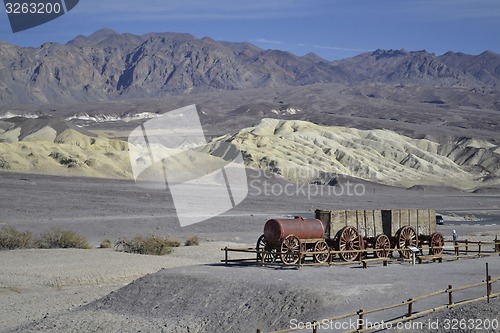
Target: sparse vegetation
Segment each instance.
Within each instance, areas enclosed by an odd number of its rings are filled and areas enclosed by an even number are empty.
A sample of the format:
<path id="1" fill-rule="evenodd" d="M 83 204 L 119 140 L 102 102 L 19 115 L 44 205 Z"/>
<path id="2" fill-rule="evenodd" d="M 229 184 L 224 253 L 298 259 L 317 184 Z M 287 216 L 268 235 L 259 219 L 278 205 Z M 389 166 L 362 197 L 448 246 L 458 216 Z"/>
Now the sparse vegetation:
<path id="1" fill-rule="evenodd" d="M 144 237 L 138 235 L 131 239 L 126 239 L 118 240 L 115 245 L 116 250 L 122 252 L 142 254 L 153 255 L 163 255 L 170 254 L 173 250 L 174 247 L 179 247 L 181 243 L 179 240 L 170 238 L 169 237 L 163 238 L 154 236 Z"/>
<path id="2" fill-rule="evenodd" d="M 184 245 L 187 246 L 198 246 L 200 242 L 198 237 L 197 236 L 193 236 L 186 240 L 186 241 Z"/>
<path id="3" fill-rule="evenodd" d="M 11 226 L 4 226 L 0 231 L 0 249 L 5 250 L 21 249 L 26 248 L 30 248 L 34 246 L 34 242 L 33 235 L 29 232 L 22 232 L 18 231 L 15 227 Z"/>
<path id="4" fill-rule="evenodd" d="M 465 221 L 477 221 L 478 219 L 475 215 L 471 214 L 468 214 L 464 216 Z"/>
<path id="5" fill-rule="evenodd" d="M 113 245 L 112 241 L 108 239 L 106 239 L 102 241 L 100 245 L 100 248 L 111 248 Z"/>
<path id="6" fill-rule="evenodd" d="M 6 289 L 18 294 L 21 294 L 22 293 L 22 289 L 18 287 L 14 286 L 10 286 L 6 288 Z"/>
<path id="7" fill-rule="evenodd" d="M 81 236 L 72 231 L 66 230 L 62 230 L 58 228 L 52 228 L 38 237 L 34 237 L 31 233 L 27 231 L 23 232 L 19 231 L 13 226 L 5 226 L 0 231 L 0 250 L 8 250 L 32 248 L 40 248 L 44 249 L 59 248 L 75 248 L 86 249 L 90 248 L 87 240 Z"/>
<path id="8" fill-rule="evenodd" d="M 72 231 L 66 230 L 61 229 L 56 227 L 49 230 L 42 234 L 36 241 L 37 247 L 45 249 L 58 248 L 75 248 L 86 249 L 90 248 L 87 240 L 83 237 L 79 235 Z"/>

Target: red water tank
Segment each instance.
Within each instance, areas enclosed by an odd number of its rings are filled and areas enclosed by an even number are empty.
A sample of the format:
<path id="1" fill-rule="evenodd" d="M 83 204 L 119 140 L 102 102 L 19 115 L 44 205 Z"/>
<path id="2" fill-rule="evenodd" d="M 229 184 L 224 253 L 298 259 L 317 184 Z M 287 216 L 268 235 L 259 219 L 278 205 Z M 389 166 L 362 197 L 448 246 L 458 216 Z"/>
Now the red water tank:
<path id="1" fill-rule="evenodd" d="M 264 236 L 267 241 L 273 243 L 281 241 L 287 236 L 292 234 L 301 239 L 324 238 L 324 227 L 322 222 L 317 219 L 305 219 L 299 216 L 298 216 L 293 219 L 271 219 L 266 222 L 264 229 Z"/>

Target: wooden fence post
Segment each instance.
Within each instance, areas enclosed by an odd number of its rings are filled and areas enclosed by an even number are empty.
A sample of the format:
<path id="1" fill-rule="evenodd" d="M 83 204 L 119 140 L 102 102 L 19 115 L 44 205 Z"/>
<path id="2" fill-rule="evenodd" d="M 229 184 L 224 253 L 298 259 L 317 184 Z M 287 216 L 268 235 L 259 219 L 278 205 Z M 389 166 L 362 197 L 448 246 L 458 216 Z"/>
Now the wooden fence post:
<path id="1" fill-rule="evenodd" d="M 465 252 L 466 256 L 468 253 L 468 239 L 466 239 L 465 241 L 466 243 L 465 250 L 466 254 Z"/>
<path id="2" fill-rule="evenodd" d="M 407 317 L 411 317 L 413 310 L 412 311 L 413 305 L 413 301 L 412 299 L 408 299 L 408 310 Z"/>
<path id="3" fill-rule="evenodd" d="M 312 322 L 313 326 L 313 333 L 318 333 L 318 329 L 317 325 L 318 326 L 316 321 L 314 321 Z"/>
<path id="4" fill-rule="evenodd" d="M 228 262 L 228 252 L 227 248 L 228 250 L 227 245 L 224 250 L 225 250 L 225 263 L 227 266 Z"/>
<path id="5" fill-rule="evenodd" d="M 303 258 L 302 254 L 303 254 L 302 250 L 302 246 L 300 246 L 299 249 L 299 256 L 297 264 L 297 268 L 300 269 L 302 267 L 303 259 L 305 259 L 305 254 Z M 305 243 L 304 246 L 306 246 Z"/>
<path id="6" fill-rule="evenodd" d="M 478 244 L 478 254 L 481 255 L 481 241 L 479 241 Z"/>
<path id="7" fill-rule="evenodd" d="M 447 298 L 449 298 L 448 305 L 453 305 L 453 296 L 452 294 L 453 290 L 452 285 L 449 285 L 448 288 L 448 293 L 449 297 Z"/>
<path id="8" fill-rule="evenodd" d="M 490 264 L 486 263 L 486 280 L 487 298 L 487 303 L 490 303 L 491 285 L 491 276 L 489 276 L 489 265 Z"/>
<path id="9" fill-rule="evenodd" d="M 360 331 L 364 329 L 364 310 L 362 309 L 358 311 L 358 317 L 359 315 L 358 322 L 358 331 Z"/>
<path id="10" fill-rule="evenodd" d="M 490 297 L 492 290 L 491 276 L 488 276 L 487 281 L 488 282 L 487 285 L 487 300 L 489 304 Z"/>

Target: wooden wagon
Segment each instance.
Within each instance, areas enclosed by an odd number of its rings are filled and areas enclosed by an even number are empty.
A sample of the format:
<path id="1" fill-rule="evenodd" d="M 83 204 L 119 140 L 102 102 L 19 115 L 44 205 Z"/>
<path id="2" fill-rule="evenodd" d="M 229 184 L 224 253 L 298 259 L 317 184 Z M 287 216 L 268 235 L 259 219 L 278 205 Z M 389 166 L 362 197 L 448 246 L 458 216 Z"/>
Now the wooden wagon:
<path id="1" fill-rule="evenodd" d="M 404 258 L 409 258 L 410 252 L 402 250 L 410 246 L 421 247 L 428 244 L 431 254 L 441 254 L 444 239 L 441 233 L 436 232 L 436 212 L 432 209 L 389 209 L 385 210 L 315 210 L 316 218 L 323 222 L 325 229 L 325 239 L 330 240 L 329 244 L 339 251 L 346 250 L 374 249 L 373 254 L 377 257 L 387 257 L 391 255 L 390 248 L 398 248 L 400 256 Z M 356 253 L 341 254 L 341 258 L 348 261 L 356 259 Z"/>
<path id="2" fill-rule="evenodd" d="M 346 262 L 356 260 L 369 251 L 363 251 L 371 248 L 374 256 L 380 258 L 392 257 L 392 249 L 399 249 L 399 257 L 410 258 L 410 252 L 406 250 L 409 246 L 421 247 L 428 244 L 430 254 L 439 254 L 443 251 L 444 237 L 436 231 L 436 211 L 431 209 L 389 209 L 387 210 L 315 210 L 315 219 L 305 219 L 299 216 L 292 219 L 272 219 L 267 221 L 264 230 L 264 234 L 258 239 L 256 249 L 259 256 L 263 255 L 266 262 L 273 262 L 278 259 L 285 264 L 295 264 L 310 251 L 316 262 L 326 262 L 329 258 L 331 250 L 339 251 L 339 257 Z"/>

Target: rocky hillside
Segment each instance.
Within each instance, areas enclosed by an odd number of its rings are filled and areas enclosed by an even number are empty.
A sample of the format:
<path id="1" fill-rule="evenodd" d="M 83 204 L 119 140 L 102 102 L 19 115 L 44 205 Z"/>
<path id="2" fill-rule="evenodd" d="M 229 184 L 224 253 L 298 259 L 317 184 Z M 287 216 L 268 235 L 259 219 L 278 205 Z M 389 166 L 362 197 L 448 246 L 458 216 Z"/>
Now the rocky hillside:
<path id="1" fill-rule="evenodd" d="M 469 190 L 500 185 L 500 146 L 487 141 L 469 138 L 448 139 L 438 142 L 430 138 L 414 139 L 389 130 L 362 130 L 345 127 L 320 126 L 310 122 L 295 120 L 282 120 L 266 118 L 254 126 L 243 129 L 235 134 L 215 138 L 201 151 L 189 151 L 182 154 L 159 145 L 153 147 L 155 156 L 172 156 L 167 167 L 169 173 L 177 177 L 171 181 L 184 181 L 197 172 L 198 165 L 210 165 L 213 170 L 223 167 L 225 160 L 233 160 L 213 151 L 220 151 L 221 143 L 230 142 L 242 151 L 245 165 L 252 168 L 271 171 L 293 182 L 327 184 L 339 176 L 350 176 L 372 182 L 402 187 L 409 187 L 417 185 L 432 185 L 449 186 Z M 95 135 L 62 120 L 47 115 L 36 119 L 14 118 L 0 121 L 0 171 L 133 179 L 129 152 L 137 147 L 122 141 Z M 152 165 L 143 176 L 144 180 L 153 179 L 163 172 L 163 163 Z"/>
<path id="2" fill-rule="evenodd" d="M 326 127 L 303 121 L 268 119 L 263 119 L 259 124 L 242 130 L 234 135 L 228 135 L 217 139 L 210 143 L 210 149 L 216 149 L 221 142 L 229 142 L 237 146 L 242 152 L 247 166 L 254 168 L 268 170 L 298 183 L 328 183 L 332 176 L 347 175 L 373 182 L 402 187 L 409 187 L 417 185 L 430 185 L 451 186 L 469 190 L 479 187 L 496 185 L 500 184 L 500 147 L 485 141 L 468 138 L 452 139 L 440 143 L 427 139 L 413 139 L 389 130 L 361 130 L 343 127 Z"/>
<path id="3" fill-rule="evenodd" d="M 121 34 L 105 29 L 86 37 L 79 36 L 65 45 L 46 43 L 37 48 L 24 48 L 0 42 L 0 104 L 7 105 L 23 103 L 71 103 L 85 101 L 111 100 L 184 94 L 218 90 L 239 90 L 248 88 L 273 87 L 288 85 L 302 86 L 317 83 L 341 83 L 382 82 L 436 86 L 455 86 L 471 88 L 497 87 L 500 79 L 500 55 L 490 52 L 475 56 L 451 53 L 439 56 L 423 51 L 416 52 L 379 50 L 341 61 L 331 62 L 312 54 L 301 57 L 280 50 L 264 50 L 248 43 L 219 42 L 207 37 L 200 39 L 188 34 L 170 33 L 152 33 L 143 35 Z"/>
<path id="4" fill-rule="evenodd" d="M 17 117 L 4 120 L 0 120 L 0 171 L 47 174 L 55 175 L 134 179 L 133 172 L 131 165 L 129 151 L 137 152 L 136 146 L 121 140 L 109 139 L 103 136 L 99 136 L 82 128 L 76 126 L 62 119 L 50 116 L 43 116 L 36 118 L 29 118 Z M 168 178 L 170 182 L 178 182 L 190 180 L 193 175 L 204 175 L 209 172 L 224 167 L 224 160 L 211 155 L 194 151 L 176 151 L 160 145 L 151 147 L 154 156 L 171 156 L 165 169 L 172 176 Z M 141 176 L 139 181 L 157 181 L 159 176 L 163 176 L 164 163 L 160 162 L 149 167 Z M 197 165 L 209 165 L 213 168 L 204 173 L 197 169 Z M 136 162 L 140 164 L 145 162 Z"/>
<path id="5" fill-rule="evenodd" d="M 16 118 L 0 121 L 0 171 L 76 176 L 86 176 L 112 178 L 132 178 L 128 154 L 128 147 L 126 142 L 115 140 L 110 140 L 104 137 L 98 137 L 63 120 L 47 116 L 44 116 L 36 119 Z"/>
<path id="6" fill-rule="evenodd" d="M 478 87 L 485 86 L 498 87 L 500 83 L 500 55 L 487 51 L 477 56 L 460 53 L 448 52 L 440 57 L 425 51 L 410 52 L 403 50 L 376 50 L 376 51 L 359 55 L 352 58 L 339 61 L 335 64 L 356 75 L 358 80 L 392 83 L 428 85 L 429 86 Z"/>

